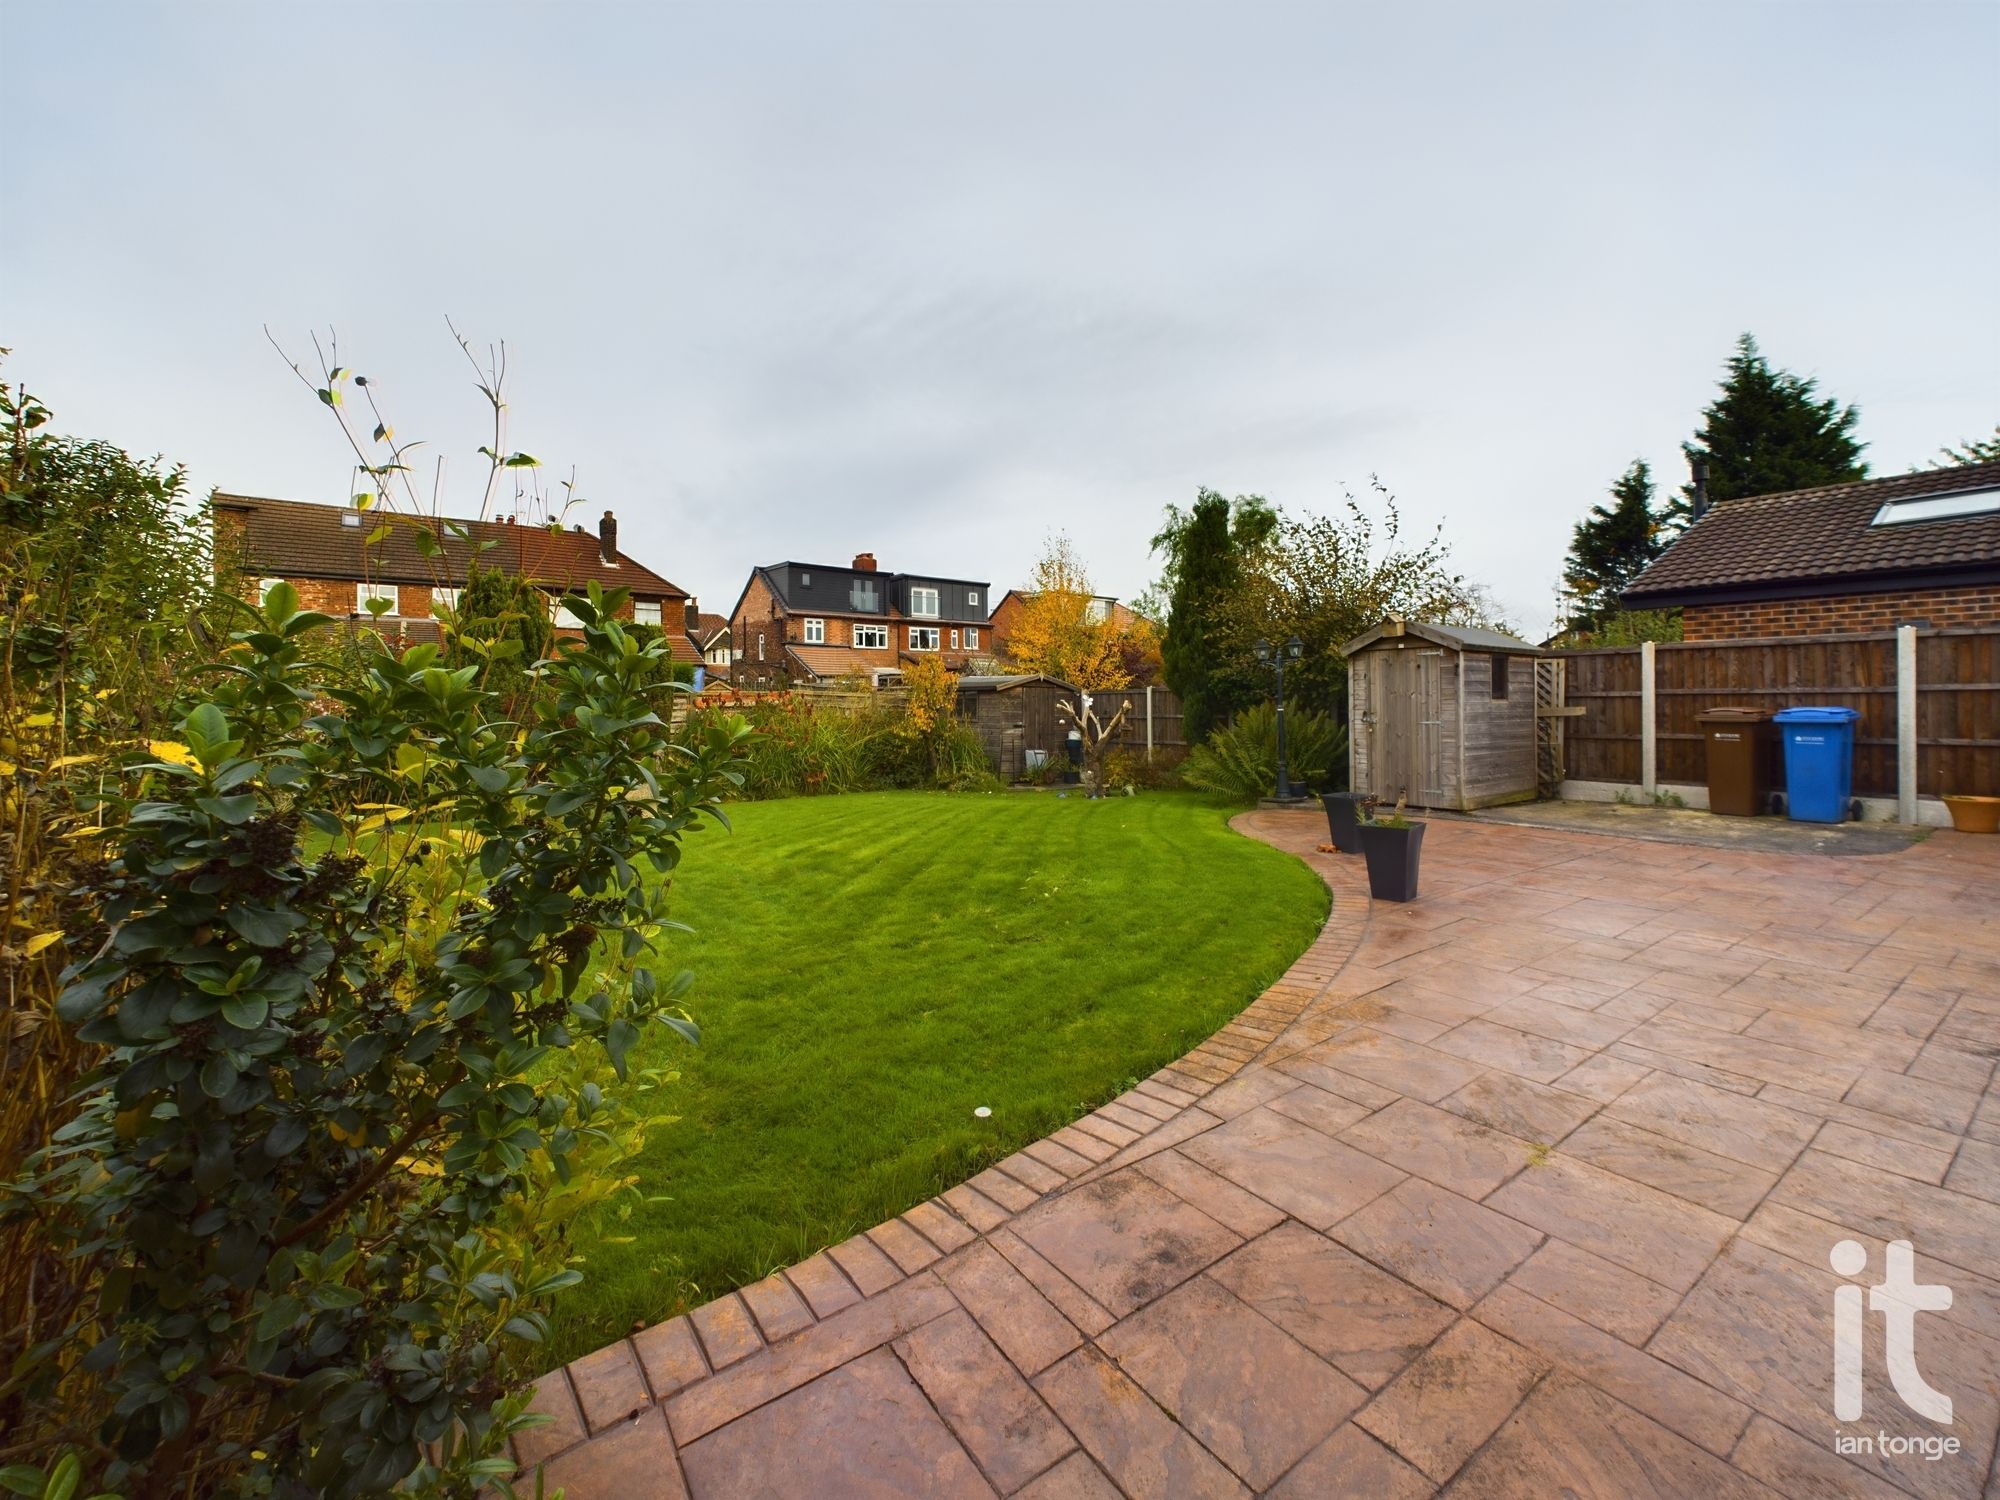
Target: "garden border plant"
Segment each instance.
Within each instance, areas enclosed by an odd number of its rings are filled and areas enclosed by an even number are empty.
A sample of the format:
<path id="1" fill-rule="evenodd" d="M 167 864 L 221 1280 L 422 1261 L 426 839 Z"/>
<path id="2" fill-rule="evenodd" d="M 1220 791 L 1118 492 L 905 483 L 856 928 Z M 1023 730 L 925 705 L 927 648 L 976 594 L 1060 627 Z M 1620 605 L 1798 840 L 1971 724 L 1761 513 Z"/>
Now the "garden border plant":
<path id="1" fill-rule="evenodd" d="M 666 928 L 666 887 L 640 870 L 672 871 L 684 836 L 733 789 L 741 725 L 723 721 L 676 745 L 655 706 L 662 646 L 640 647 L 611 616 L 623 599 L 596 588 L 575 606 L 584 634 L 542 665 L 529 719 L 518 726 L 491 719 L 473 667 L 443 668 L 432 646 L 376 654 L 356 684 L 326 688 L 339 711 L 312 715 L 300 641 L 327 622 L 280 585 L 224 652 L 219 685 L 183 721 L 184 744 L 158 744 L 105 799 L 111 849 L 75 922 L 59 1015 L 106 1053 L 81 1107 L 16 1197 L 52 1234 L 108 1255 L 95 1341 L 81 1366 L 111 1403 L 99 1436 L 117 1455 L 106 1477 L 141 1496 L 201 1492 L 371 1494 L 401 1483 L 464 1494 L 512 1470 L 502 1439 L 525 1419 L 509 1354 L 544 1337 L 545 1299 L 578 1278 L 553 1224 L 601 1196 L 644 1122 L 572 1049 L 598 1042 L 617 1077 L 645 1024 L 693 1029 L 674 1004 L 689 978 L 656 979 L 650 955 Z M 419 1444 L 442 1444 L 442 1463 L 424 1463 Z"/>
<path id="2" fill-rule="evenodd" d="M 0 1180 L 6 1242 L 59 1254 L 65 1293 L 21 1322 L 34 1341 L 0 1378 L 12 1429 L 0 1442 L 6 1488 L 115 1487 L 133 1496 L 451 1494 L 509 1486 L 508 1432 L 533 1423 L 523 1391 L 551 1297 L 578 1278 L 569 1232 L 577 1216 L 634 1186 L 624 1171 L 665 1094 L 624 1082 L 629 1051 L 653 1023 L 695 1034 L 656 958 L 681 840 L 738 788 L 746 725 L 724 714 L 672 733 L 673 669 L 662 637 L 621 624 L 622 590 L 568 600 L 582 633 L 541 655 L 443 617 L 445 642 L 395 655 L 379 636 L 306 613 L 285 584 L 256 605 L 220 598 L 149 693 L 81 692 L 80 648 L 133 630 L 111 600 L 52 619 L 68 650 L 49 664 L 53 711 L 20 714 L 15 681 L 37 663 L 7 634 L 8 798 L 73 852 L 66 896 L 42 904 L 29 975 L 67 954 L 60 995 L 34 1035 L 72 1039 L 34 1050 L 77 1081 L 62 1111 L 42 1110 L 44 1147 Z M 60 550 L 17 523 L 24 464 L 7 471 L 7 592 L 28 601 Z M 536 461 L 505 450 L 499 364 L 481 384 L 495 411 L 488 484 Z M 376 422 L 389 459 L 362 467 L 380 485 L 405 484 L 409 448 Z M 337 414 L 360 377 L 333 367 L 317 394 Z M 10 395 L 17 458 L 31 413 Z M 160 517 L 158 542 L 199 522 Z"/>

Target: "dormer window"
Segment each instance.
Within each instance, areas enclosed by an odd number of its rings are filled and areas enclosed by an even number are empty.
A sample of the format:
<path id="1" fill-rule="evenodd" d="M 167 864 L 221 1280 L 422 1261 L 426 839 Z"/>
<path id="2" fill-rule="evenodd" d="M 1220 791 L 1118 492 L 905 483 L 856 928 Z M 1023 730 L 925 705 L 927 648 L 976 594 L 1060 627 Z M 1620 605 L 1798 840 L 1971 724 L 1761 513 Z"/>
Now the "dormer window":
<path id="1" fill-rule="evenodd" d="M 912 616 L 920 618 L 935 618 L 939 616 L 939 590 L 934 587 L 917 587 L 913 586 L 910 593 L 911 604 L 910 609 Z"/>
<path id="2" fill-rule="evenodd" d="M 977 609 L 980 605 L 980 595 L 978 590 L 969 590 L 967 596 L 967 603 L 970 608 Z"/>
<path id="3" fill-rule="evenodd" d="M 850 607 L 857 612 L 870 613 L 879 612 L 881 607 L 877 583 L 872 579 L 858 578 L 852 581 L 850 588 Z"/>
<path id="4" fill-rule="evenodd" d="M 803 588 L 810 588 L 812 584 L 812 575 L 809 572 L 800 574 L 800 586 Z"/>

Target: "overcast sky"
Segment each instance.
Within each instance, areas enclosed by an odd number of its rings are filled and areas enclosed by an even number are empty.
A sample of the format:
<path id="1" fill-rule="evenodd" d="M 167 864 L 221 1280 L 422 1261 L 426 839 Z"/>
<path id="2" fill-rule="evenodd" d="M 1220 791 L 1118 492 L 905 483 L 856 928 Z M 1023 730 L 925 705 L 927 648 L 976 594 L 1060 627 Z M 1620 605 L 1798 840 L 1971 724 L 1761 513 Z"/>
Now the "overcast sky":
<path id="1" fill-rule="evenodd" d="M 303 351 L 310 329 L 337 328 L 344 362 L 379 382 L 400 432 L 450 453 L 454 511 L 475 500 L 481 404 L 443 321 L 510 346 L 513 444 L 579 476 L 583 520 L 615 508 L 627 551 L 725 611 L 754 563 L 876 553 L 885 567 L 1019 584 L 1052 529 L 1070 533 L 1104 591 L 1130 596 L 1155 572 L 1145 546 L 1164 507 L 1207 485 L 1310 512 L 1379 473 L 1417 529 L 1443 522 L 1457 559 L 1530 632 L 1544 626 L 1569 526 L 1637 454 L 1678 485 L 1680 452 L 1739 330 L 1861 411 L 1875 472 L 1907 470 L 2000 417 L 2000 4 L 1159 5 L 124 4 L 7 2 L 0 32 L 0 341 L 68 430 L 185 460 L 197 486 L 339 502 L 349 459 L 327 415 L 264 343 L 263 324 Z"/>

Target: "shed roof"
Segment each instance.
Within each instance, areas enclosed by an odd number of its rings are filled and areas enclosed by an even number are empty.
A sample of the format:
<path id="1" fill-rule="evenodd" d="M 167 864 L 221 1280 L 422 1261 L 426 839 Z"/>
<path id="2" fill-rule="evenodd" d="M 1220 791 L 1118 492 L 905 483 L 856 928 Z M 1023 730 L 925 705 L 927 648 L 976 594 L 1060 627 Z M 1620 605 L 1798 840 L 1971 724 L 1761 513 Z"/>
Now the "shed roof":
<path id="1" fill-rule="evenodd" d="M 1340 648 L 1343 656 L 1350 656 L 1382 640 L 1404 637 L 1418 637 L 1454 650 L 1539 655 L 1541 649 L 1522 639 L 1483 627 L 1436 624 L 1391 619 L 1358 636 Z"/>
<path id="2" fill-rule="evenodd" d="M 1839 586 L 1851 590 L 1946 582 L 1963 573 L 1990 576 L 2000 571 L 2000 511 L 1876 524 L 1885 503 L 2000 489 L 2000 462 L 1988 462 L 1718 502 L 1688 528 L 1624 591 L 1624 602 L 1634 607 L 1664 607 L 1719 598 L 1758 598 Z"/>
<path id="3" fill-rule="evenodd" d="M 1073 692 L 1077 690 L 1073 685 L 1045 674 L 1016 674 L 1012 675 L 962 675 L 956 680 L 959 690 L 1000 691 L 1012 690 L 1034 683 L 1046 683 Z"/>

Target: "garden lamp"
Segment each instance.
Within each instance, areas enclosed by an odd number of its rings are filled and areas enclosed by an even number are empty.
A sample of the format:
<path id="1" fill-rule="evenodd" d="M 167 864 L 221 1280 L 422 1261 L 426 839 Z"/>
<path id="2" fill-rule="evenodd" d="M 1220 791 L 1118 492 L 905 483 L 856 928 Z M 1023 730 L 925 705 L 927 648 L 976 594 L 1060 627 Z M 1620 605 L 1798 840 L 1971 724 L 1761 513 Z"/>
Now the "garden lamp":
<path id="1" fill-rule="evenodd" d="M 1290 783 L 1286 755 L 1286 735 L 1284 681 L 1285 664 L 1288 659 L 1295 661 L 1303 656 L 1303 642 L 1294 634 L 1275 653 L 1269 641 L 1261 638 L 1254 643 L 1253 653 L 1260 666 L 1274 666 L 1276 673 L 1276 800 L 1283 802 L 1299 800 Z"/>

